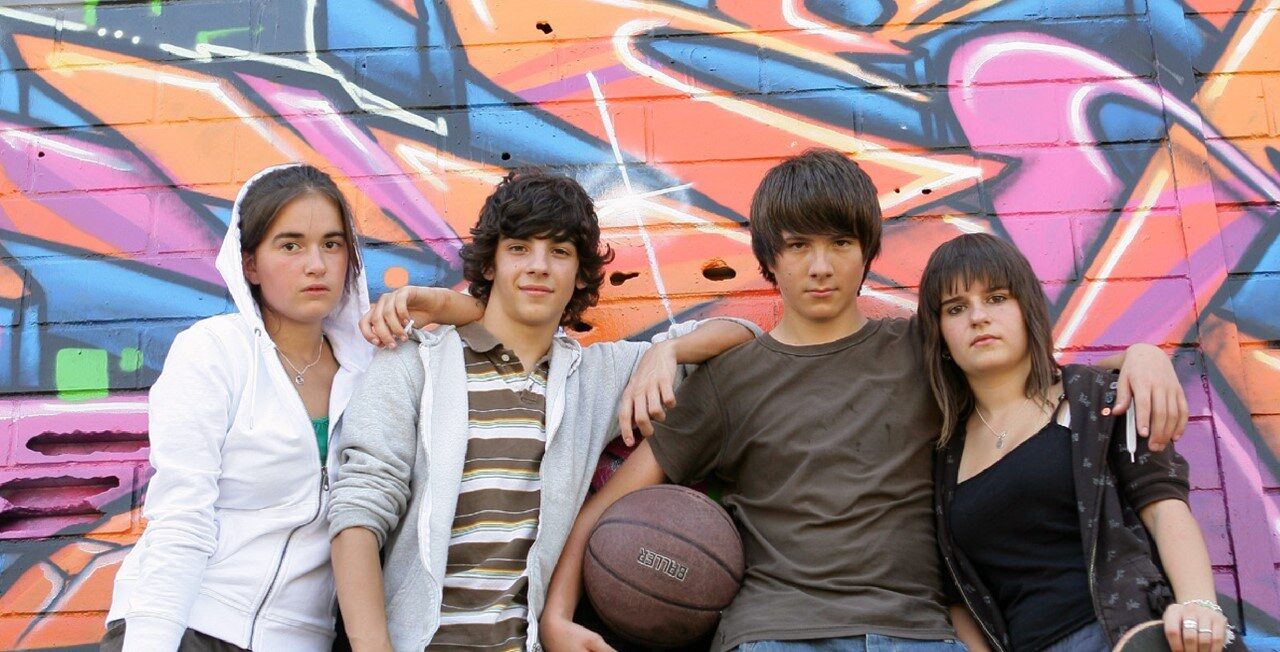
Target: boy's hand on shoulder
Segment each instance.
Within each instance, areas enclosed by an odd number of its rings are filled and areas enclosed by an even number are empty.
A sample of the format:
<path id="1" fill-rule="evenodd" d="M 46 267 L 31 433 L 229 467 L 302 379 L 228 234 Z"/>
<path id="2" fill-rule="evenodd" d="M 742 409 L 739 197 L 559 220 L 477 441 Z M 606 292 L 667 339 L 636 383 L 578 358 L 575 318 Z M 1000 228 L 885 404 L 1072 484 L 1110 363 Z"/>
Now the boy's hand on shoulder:
<path id="1" fill-rule="evenodd" d="M 600 635 L 565 618 L 546 615 L 540 622 L 540 637 L 542 645 L 547 652 L 617 652 L 612 647 L 608 645 Z"/>
<path id="2" fill-rule="evenodd" d="M 383 294 L 359 322 L 361 332 L 368 341 L 376 346 L 395 349 L 397 343 L 407 340 L 409 327 L 424 327 L 432 323 L 460 325 L 478 320 L 484 315 L 484 305 L 476 299 L 446 288 L 424 287 L 407 285 Z"/>
<path id="3" fill-rule="evenodd" d="M 432 291 L 436 289 L 414 286 L 404 286 L 383 294 L 378 300 L 360 320 L 359 324 L 361 332 L 368 341 L 381 348 L 395 348 L 397 342 L 407 340 L 407 331 L 411 318 L 416 326 L 424 326 L 431 322 Z"/>
<path id="4" fill-rule="evenodd" d="M 1135 344 L 1126 350 L 1119 377 L 1114 412 L 1119 415 L 1133 408 L 1139 435 L 1149 438 L 1148 447 L 1157 452 L 1182 435 L 1187 423 L 1189 410 L 1184 392 L 1168 355 L 1157 347 L 1147 344 Z"/>
<path id="5" fill-rule="evenodd" d="M 664 421 L 667 409 L 676 405 L 674 386 L 678 368 L 675 348 L 671 341 L 665 341 L 654 345 L 641 357 L 622 395 L 618 417 L 620 432 L 628 447 L 636 444 L 633 430 L 638 430 L 643 437 L 650 437 L 654 432 L 652 421 Z"/>

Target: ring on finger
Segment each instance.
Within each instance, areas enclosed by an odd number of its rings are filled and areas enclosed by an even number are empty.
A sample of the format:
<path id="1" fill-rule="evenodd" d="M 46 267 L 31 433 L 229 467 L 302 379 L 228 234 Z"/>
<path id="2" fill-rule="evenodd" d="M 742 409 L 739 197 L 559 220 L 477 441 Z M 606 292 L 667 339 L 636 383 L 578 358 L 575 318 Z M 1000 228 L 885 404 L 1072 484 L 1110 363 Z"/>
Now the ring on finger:
<path id="1" fill-rule="evenodd" d="M 1198 624 L 1196 620 L 1192 619 L 1184 619 L 1182 622 L 1182 627 L 1185 629 L 1198 629 Z"/>
<path id="2" fill-rule="evenodd" d="M 1200 628 L 1196 630 L 1201 634 L 1212 634 L 1213 632 L 1212 628 Z"/>

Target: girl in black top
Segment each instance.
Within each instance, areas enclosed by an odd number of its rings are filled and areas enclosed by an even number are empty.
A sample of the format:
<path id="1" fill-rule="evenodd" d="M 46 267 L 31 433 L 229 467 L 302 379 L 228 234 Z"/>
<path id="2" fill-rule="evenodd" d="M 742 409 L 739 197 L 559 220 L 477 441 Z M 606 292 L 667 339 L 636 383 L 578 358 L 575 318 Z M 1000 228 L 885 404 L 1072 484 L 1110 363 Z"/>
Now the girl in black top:
<path id="1" fill-rule="evenodd" d="M 1187 505 L 1186 463 L 1170 447 L 1158 452 L 1147 449 L 1145 438 L 1129 437 L 1123 421 L 1109 413 L 1115 398 L 1115 376 L 1094 368 L 1056 365 L 1046 298 L 1026 258 L 1012 244 L 987 234 L 968 234 L 944 244 L 931 256 L 921 284 L 919 312 L 929 379 L 944 416 L 937 467 L 938 531 L 943 559 L 967 608 L 952 607 L 955 628 L 971 649 L 1108 651 L 1128 628 L 1155 617 L 1161 619 L 1172 650 L 1202 652 L 1222 650 L 1229 625 L 1215 601 L 1213 578 L 1204 541 Z"/>

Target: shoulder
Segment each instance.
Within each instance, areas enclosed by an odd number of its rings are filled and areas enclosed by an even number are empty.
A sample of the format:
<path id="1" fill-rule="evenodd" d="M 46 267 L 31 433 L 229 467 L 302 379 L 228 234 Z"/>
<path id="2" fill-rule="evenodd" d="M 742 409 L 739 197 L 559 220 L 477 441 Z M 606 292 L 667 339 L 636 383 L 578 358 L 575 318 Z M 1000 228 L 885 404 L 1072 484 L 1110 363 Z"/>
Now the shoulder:
<path id="1" fill-rule="evenodd" d="M 913 315 L 909 317 L 892 317 L 869 320 L 869 325 L 877 329 L 872 336 L 881 339 L 920 341 L 920 325 L 918 319 Z"/>
<path id="2" fill-rule="evenodd" d="M 1110 384 L 1116 381 L 1118 372 L 1114 370 L 1090 365 L 1070 364 L 1062 366 L 1062 377 L 1065 390 L 1071 395 L 1087 394 L 1097 389 L 1114 389 Z"/>
<path id="3" fill-rule="evenodd" d="M 427 349 L 429 355 L 438 355 L 448 350 L 451 339 L 460 342 L 456 332 L 451 329 L 447 331 L 425 332 L 419 331 L 417 336 L 400 343 L 394 348 L 380 348 L 375 351 L 366 372 L 366 376 L 404 375 L 420 383 L 425 376 L 425 371 L 420 353 L 422 349 Z M 460 345 L 458 351 L 460 355 Z"/>
<path id="4" fill-rule="evenodd" d="M 896 358 L 917 366 L 923 364 L 924 351 L 923 340 L 918 319 L 913 316 L 909 318 L 896 317 L 872 319 L 863 328 L 870 331 L 865 339 L 860 340 L 859 351 L 873 350 L 877 356 Z"/>
<path id="5" fill-rule="evenodd" d="M 762 344 L 761 337 L 757 337 L 737 345 L 702 363 L 695 372 L 709 375 L 717 380 L 744 377 L 745 373 L 754 368 L 771 365 L 772 361 L 767 357 L 770 353 L 769 349 Z"/>
<path id="6" fill-rule="evenodd" d="M 195 361 L 204 361 L 211 364 L 242 360 L 252 353 L 254 334 L 249 324 L 236 313 L 206 318 L 196 322 L 176 335 L 166 357 L 166 363 L 172 360 Z"/>

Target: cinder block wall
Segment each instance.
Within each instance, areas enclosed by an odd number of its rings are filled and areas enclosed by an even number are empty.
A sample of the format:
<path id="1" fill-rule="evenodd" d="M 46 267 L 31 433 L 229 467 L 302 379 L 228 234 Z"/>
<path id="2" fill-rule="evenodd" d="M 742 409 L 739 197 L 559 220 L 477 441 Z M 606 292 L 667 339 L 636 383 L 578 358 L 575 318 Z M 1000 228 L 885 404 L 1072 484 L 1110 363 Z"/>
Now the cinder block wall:
<path id="1" fill-rule="evenodd" d="M 824 0 L 438 0 L 238 0 L 11 2 L 0 7 L 0 622 L 0 647 L 30 649 L 86 645 L 100 637 L 115 568 L 142 528 L 139 509 L 148 476 L 146 396 L 175 333 L 196 320 L 231 309 L 212 263 L 238 184 L 263 166 L 291 160 L 314 162 L 338 178 L 358 214 L 374 296 L 405 283 L 453 286 L 460 281 L 458 248 L 489 189 L 509 167 L 534 163 L 572 173 L 590 190 L 616 256 L 600 304 L 581 327 L 584 341 L 642 336 L 673 318 L 732 313 L 772 325 L 780 308 L 751 255 L 745 224 L 751 192 L 767 167 L 810 146 L 834 147 L 854 155 L 876 180 L 887 220 L 884 248 L 864 295 L 865 309 L 877 316 L 909 312 L 923 263 L 934 246 L 960 233 L 986 230 L 1011 239 L 1030 256 L 1051 298 L 1062 361 L 1096 360 L 1134 341 L 1157 343 L 1173 354 L 1192 406 L 1192 422 L 1180 449 L 1193 461 L 1193 507 L 1208 540 L 1222 600 L 1259 649 L 1280 647 L 1280 243 L 1280 16 L 1274 3 L 1220 0 L 987 0 L 964 3 Z"/>

